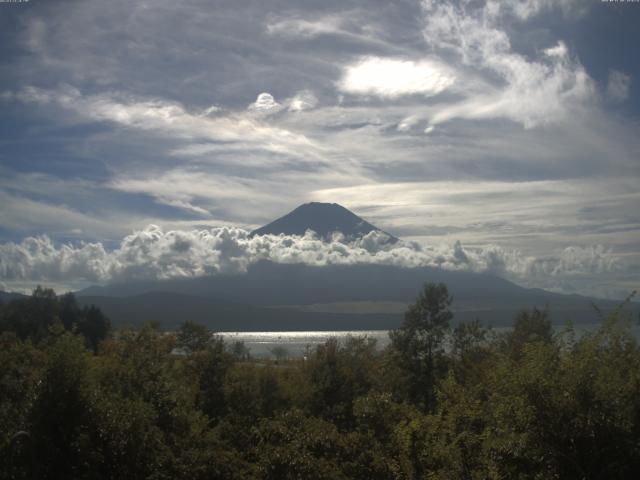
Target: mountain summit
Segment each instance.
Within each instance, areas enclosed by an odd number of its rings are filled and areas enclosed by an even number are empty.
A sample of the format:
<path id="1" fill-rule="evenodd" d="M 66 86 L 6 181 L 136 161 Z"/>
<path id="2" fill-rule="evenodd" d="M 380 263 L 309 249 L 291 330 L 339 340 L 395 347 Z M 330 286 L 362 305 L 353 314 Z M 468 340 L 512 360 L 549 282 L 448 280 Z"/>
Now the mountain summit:
<path id="1" fill-rule="evenodd" d="M 313 202 L 301 205 L 286 215 L 266 225 L 251 232 L 251 236 L 270 234 L 303 235 L 308 230 L 314 230 L 321 238 L 328 239 L 333 232 L 340 232 L 348 239 L 359 238 L 373 231 L 377 231 L 389 236 L 391 242 L 396 242 L 396 238 L 367 222 L 347 209 L 338 204 Z"/>

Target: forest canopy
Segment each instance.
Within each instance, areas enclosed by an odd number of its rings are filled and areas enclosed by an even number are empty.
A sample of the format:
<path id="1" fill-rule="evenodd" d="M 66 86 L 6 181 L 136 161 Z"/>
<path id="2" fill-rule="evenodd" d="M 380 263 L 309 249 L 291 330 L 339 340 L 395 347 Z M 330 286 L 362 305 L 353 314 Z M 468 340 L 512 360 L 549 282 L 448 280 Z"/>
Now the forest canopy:
<path id="1" fill-rule="evenodd" d="M 189 322 L 173 333 L 160 332 L 150 323 L 139 329 L 109 330 L 110 321 L 95 307 L 79 308 L 72 295 L 56 296 L 53 291 L 38 288 L 29 298 L 0 305 L 0 479 L 36 478 L 271 479 L 337 479 L 634 478 L 640 468 L 640 350 L 623 310 L 615 311 L 597 330 L 578 337 L 570 327 L 554 332 L 545 310 L 523 311 L 514 321 L 514 329 L 498 335 L 477 322 L 452 325 L 451 298 L 444 284 L 426 284 L 399 329 L 391 332 L 391 344 L 381 351 L 369 337 L 351 337 L 342 343 L 333 338 L 310 352 L 306 359 L 252 359 L 243 344 L 227 345 L 203 326 Z"/>

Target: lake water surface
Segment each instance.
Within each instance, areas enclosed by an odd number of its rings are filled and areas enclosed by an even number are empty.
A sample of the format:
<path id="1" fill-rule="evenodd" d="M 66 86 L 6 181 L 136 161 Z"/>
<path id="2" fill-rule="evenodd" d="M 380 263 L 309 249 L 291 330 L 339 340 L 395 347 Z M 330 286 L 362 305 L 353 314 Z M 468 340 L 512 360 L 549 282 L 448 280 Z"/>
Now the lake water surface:
<path id="1" fill-rule="evenodd" d="M 236 341 L 242 341 L 249 350 L 250 356 L 259 358 L 274 357 L 273 349 L 280 346 L 286 350 L 286 356 L 293 358 L 303 357 L 308 351 L 325 342 L 330 338 L 334 337 L 343 343 L 348 336 L 362 336 L 376 340 L 378 349 L 386 347 L 390 342 L 387 330 L 360 330 L 356 331 L 302 331 L 280 332 L 219 332 L 218 335 L 222 336 L 225 342 L 229 345 Z M 580 324 L 573 327 L 577 338 L 589 331 L 594 332 L 601 326 L 600 322 L 590 324 Z M 640 325 L 635 324 L 630 328 L 636 339 L 640 341 Z M 490 330 L 496 334 L 507 331 L 512 327 L 497 327 Z M 564 330 L 564 326 L 553 326 L 557 332 Z"/>

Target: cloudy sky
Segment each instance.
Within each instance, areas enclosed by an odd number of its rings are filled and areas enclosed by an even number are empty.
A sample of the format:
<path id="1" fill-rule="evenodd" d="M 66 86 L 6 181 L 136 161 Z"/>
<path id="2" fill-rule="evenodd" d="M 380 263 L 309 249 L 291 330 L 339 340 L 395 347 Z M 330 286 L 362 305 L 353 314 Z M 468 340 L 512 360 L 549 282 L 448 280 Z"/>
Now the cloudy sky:
<path id="1" fill-rule="evenodd" d="M 0 289 L 27 289 L 41 282 L 64 288 L 131 278 L 161 278 L 242 269 L 259 258 L 316 263 L 373 261 L 411 266 L 425 264 L 493 272 L 525 285 L 620 299 L 640 285 L 640 63 L 638 57 L 640 3 L 578 0 L 345 1 L 283 1 L 123 0 L 52 1 L 32 0 L 0 5 Z M 251 240 L 245 230 L 261 225 L 308 201 L 337 202 L 407 242 L 393 248 L 379 246 L 374 237 L 357 245 L 325 244 L 312 238 Z"/>

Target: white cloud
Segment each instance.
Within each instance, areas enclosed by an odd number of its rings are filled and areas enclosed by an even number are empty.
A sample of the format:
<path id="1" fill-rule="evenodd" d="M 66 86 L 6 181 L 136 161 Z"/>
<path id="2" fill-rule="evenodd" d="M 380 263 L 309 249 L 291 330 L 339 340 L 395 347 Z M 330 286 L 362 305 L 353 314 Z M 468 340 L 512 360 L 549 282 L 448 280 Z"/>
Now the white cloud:
<path id="1" fill-rule="evenodd" d="M 281 105 L 277 102 L 271 94 L 267 92 L 264 92 L 259 94 L 255 102 L 249 105 L 249 110 L 261 112 L 267 112 L 272 113 L 280 109 Z"/>
<path id="2" fill-rule="evenodd" d="M 562 59 L 566 58 L 568 54 L 568 50 L 566 46 L 563 42 L 558 42 L 556 46 L 550 47 L 544 50 L 545 54 L 550 57 L 554 57 Z"/>
<path id="3" fill-rule="evenodd" d="M 97 212 L 87 213 L 81 211 L 75 207 L 48 200 L 34 200 L 21 195 L 11 195 L 0 190 L 0 203 L 3 207 L 0 211 L 0 224 L 5 228 L 18 232 L 46 231 L 54 235 L 76 236 L 77 229 L 80 228 L 84 231 L 91 231 L 93 235 L 103 238 L 109 238 L 131 229 L 135 221 L 133 217 L 127 212 L 104 211 L 99 208 Z M 70 184 L 68 188 L 73 188 Z"/>
<path id="4" fill-rule="evenodd" d="M 338 17 L 327 16 L 316 20 L 309 20 L 298 18 L 290 18 L 278 20 L 274 20 L 266 24 L 266 30 L 268 34 L 275 35 L 311 38 L 319 35 L 341 33 L 342 19 Z"/>
<path id="5" fill-rule="evenodd" d="M 289 102 L 289 111 L 295 112 L 300 111 L 308 110 L 313 108 L 317 105 L 318 101 L 317 97 L 312 92 L 307 90 L 304 90 L 297 93 Z"/>
<path id="6" fill-rule="evenodd" d="M 576 16 L 581 15 L 585 12 L 588 7 L 588 3 L 580 0 L 487 0 L 487 12 L 494 16 L 509 14 L 513 15 L 520 20 L 527 20 L 537 15 L 546 10 L 559 9 L 563 14 Z"/>
<path id="7" fill-rule="evenodd" d="M 80 278 L 92 281 L 100 281 L 108 278 L 109 262 L 109 257 L 103 246 L 98 243 L 82 244 L 77 247 L 66 245 L 56 246 L 46 235 L 37 237 L 28 237 L 18 244 L 11 243 L 0 244 L 0 276 L 7 280 L 49 280 L 72 279 Z"/>
<path id="8" fill-rule="evenodd" d="M 360 95 L 372 95 L 387 98 L 393 98 L 405 95 L 419 94 L 427 96 L 437 95 L 453 85 L 455 81 L 455 76 L 451 70 L 442 64 L 434 60 L 425 60 L 415 61 L 391 58 L 371 57 L 365 57 L 355 63 L 345 67 L 342 79 L 336 84 L 342 92 Z"/>
<path id="9" fill-rule="evenodd" d="M 323 202 L 336 202 L 366 214 L 369 221 L 398 236 L 412 238 L 431 243 L 452 242 L 459 240 L 467 244 L 478 245 L 495 244 L 524 251 L 530 256 L 543 257 L 548 253 L 579 242 L 587 244 L 606 244 L 629 253 L 629 261 L 640 263 L 640 255 L 636 238 L 640 225 L 635 206 L 640 198 L 633 179 L 614 181 L 607 179 L 602 181 L 592 180 L 512 182 L 502 181 L 449 181 L 381 183 L 314 190 L 311 199 Z"/>
<path id="10" fill-rule="evenodd" d="M 54 90 L 46 90 L 33 87 L 26 87 L 16 92 L 5 92 L 6 99 L 16 99 L 24 102 L 59 106 L 76 113 L 89 120 L 111 122 L 128 128 L 153 132 L 165 136 L 169 134 L 175 139 L 191 141 L 204 140 L 212 142 L 239 142 L 279 153 L 304 151 L 308 157 L 317 158 L 322 149 L 303 135 L 268 124 L 250 115 L 230 112 L 213 116 L 208 115 L 215 110 L 207 110 L 207 116 L 200 112 L 192 113 L 179 103 L 158 99 L 144 99 L 113 92 L 94 95 L 84 95 L 76 88 L 67 86 Z M 256 111 L 270 111 L 281 107 L 269 93 L 261 93 L 253 105 Z"/>
<path id="11" fill-rule="evenodd" d="M 601 245 L 584 247 L 577 247 L 573 246 L 563 249 L 551 271 L 551 275 L 581 275 L 587 273 L 600 273 L 614 271 L 621 268 L 619 263 L 612 254 L 611 250 L 607 250 Z"/>
<path id="12" fill-rule="evenodd" d="M 202 116 L 208 116 L 214 114 L 215 114 L 221 111 L 221 108 L 215 105 L 211 105 L 202 111 Z"/>
<path id="13" fill-rule="evenodd" d="M 398 131 L 404 132 L 408 131 L 419 122 L 420 118 L 418 116 L 414 115 L 409 115 L 411 116 L 406 117 L 399 122 L 397 128 Z"/>
<path id="14" fill-rule="evenodd" d="M 245 272 L 250 265 L 263 259 L 281 263 L 301 263 L 318 266 L 334 264 L 380 264 L 411 268 L 428 266 L 452 270 L 464 270 L 478 272 L 489 272 L 537 286 L 554 286 L 559 279 L 590 276 L 623 270 L 610 250 L 598 245 L 585 247 L 573 246 L 566 248 L 553 257 L 537 258 L 494 245 L 475 247 L 463 247 L 460 243 L 427 245 L 416 242 L 388 243 L 386 235 L 374 232 L 347 244 L 341 235 L 337 235 L 330 241 L 323 241 L 309 230 L 304 236 L 270 235 L 250 237 L 246 230 L 230 227 L 186 231 L 176 230 L 165 231 L 154 224 L 143 229 L 126 236 L 115 250 L 108 251 L 99 243 L 83 243 L 77 246 L 67 245 L 55 245 L 47 236 L 29 237 L 20 242 L 0 244 L 0 277 L 9 282 L 24 281 L 72 281 L 105 282 L 138 279 L 163 279 Z"/>
<path id="15" fill-rule="evenodd" d="M 210 212 L 203 208 L 193 204 L 189 195 L 182 195 L 179 193 L 171 192 L 168 194 L 160 194 L 153 196 L 159 203 L 192 212 L 206 217 L 210 217 Z"/>
<path id="16" fill-rule="evenodd" d="M 609 73 L 607 87 L 606 91 L 608 98 L 615 102 L 621 102 L 628 99 L 631 86 L 631 76 L 616 70 L 611 70 Z"/>
<path id="17" fill-rule="evenodd" d="M 501 29 L 494 3 L 488 2 L 479 10 L 465 4 L 458 6 L 447 3 L 424 1 L 425 19 L 424 38 L 435 50 L 443 52 L 453 52 L 466 67 L 473 69 L 480 75 L 489 73 L 501 79 L 501 83 L 492 86 L 457 103 L 445 106 L 430 119 L 430 124 L 434 125 L 457 118 L 476 119 L 504 118 L 520 123 L 527 128 L 565 120 L 572 111 L 578 110 L 592 99 L 595 93 L 593 82 L 579 61 L 571 57 L 565 44 L 561 42 L 544 50 L 544 56 L 534 61 L 513 51 L 507 33 Z M 524 16 L 532 15 L 544 6 L 544 2 L 527 2 L 522 11 Z"/>
<path id="18" fill-rule="evenodd" d="M 228 175 L 218 175 L 195 171 L 188 171 L 176 169 L 163 172 L 162 174 L 145 176 L 117 176 L 110 182 L 109 186 L 114 189 L 125 192 L 146 194 L 152 196 L 162 203 L 181 206 L 199 213 L 208 213 L 207 211 L 193 205 L 197 201 L 216 200 L 227 202 L 234 200 L 238 202 L 254 202 L 258 204 L 267 200 L 269 195 L 258 191 L 261 181 L 256 179 L 247 179 L 239 178 Z M 267 180 L 262 183 L 263 188 L 268 187 L 271 183 Z"/>

